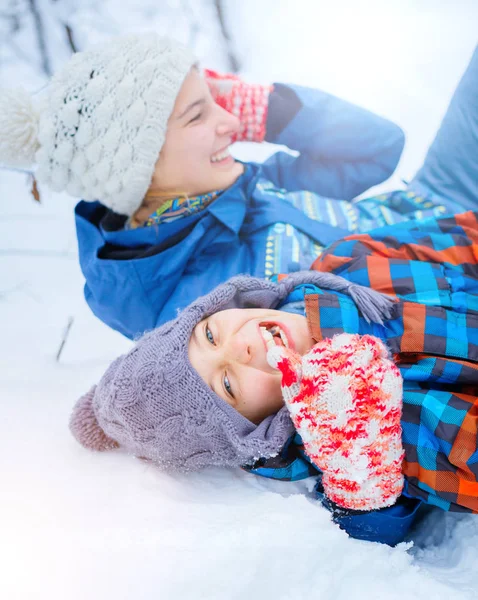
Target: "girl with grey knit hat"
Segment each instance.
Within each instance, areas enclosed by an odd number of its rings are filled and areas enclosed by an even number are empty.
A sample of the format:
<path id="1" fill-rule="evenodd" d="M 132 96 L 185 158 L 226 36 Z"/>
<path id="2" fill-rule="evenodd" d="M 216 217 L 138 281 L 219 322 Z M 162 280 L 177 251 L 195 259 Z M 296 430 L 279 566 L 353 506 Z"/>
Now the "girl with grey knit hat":
<path id="1" fill-rule="evenodd" d="M 258 475 L 289 481 L 315 476 L 315 494 L 332 513 L 335 521 L 355 537 L 393 544 L 401 542 L 424 504 L 460 512 L 478 512 L 478 475 L 474 458 L 478 450 L 477 398 L 478 330 L 475 307 L 478 270 L 476 251 L 478 213 L 468 213 L 377 230 L 373 235 L 354 235 L 334 244 L 313 264 L 314 270 L 296 273 L 271 281 L 245 276 L 234 277 L 180 312 L 176 318 L 140 338 L 132 350 L 112 363 L 98 384 L 77 402 L 69 424 L 74 435 L 85 447 L 99 451 L 121 447 L 131 454 L 151 460 L 162 469 L 187 472 L 210 466 L 240 467 Z"/>
<path id="2" fill-rule="evenodd" d="M 86 277 L 85 297 L 93 312 L 108 325 L 133 339 L 175 317 L 178 311 L 233 276 L 245 273 L 262 278 L 309 268 L 326 245 L 348 234 L 416 217 L 437 214 L 464 201 L 465 193 L 450 198 L 425 179 L 438 169 L 428 169 L 406 193 L 398 192 L 386 197 L 350 203 L 358 195 L 392 175 L 405 142 L 401 129 L 383 118 L 319 90 L 283 83 L 269 85 L 249 84 L 232 75 L 221 75 L 201 67 L 192 52 L 177 42 L 150 32 L 118 37 L 74 55 L 37 97 L 17 90 L 0 91 L 0 163 L 31 168 L 41 185 L 82 198 L 75 210 L 81 269 Z M 262 164 L 235 160 L 229 150 L 233 141 L 271 142 L 296 152 L 277 152 Z"/>
<path id="3" fill-rule="evenodd" d="M 278 283 L 245 276 L 236 277 L 194 302 L 171 321 L 141 337 L 130 352 L 114 361 L 96 386 L 77 403 L 70 423 L 73 434 L 84 446 L 97 450 L 111 449 L 119 445 L 135 455 L 151 459 L 164 469 L 187 471 L 214 465 L 232 467 L 250 465 L 258 459 L 276 455 L 294 430 L 282 398 L 280 372 L 268 364 L 264 331 L 279 327 L 288 346 L 300 355 L 306 354 L 315 343 L 307 324 L 303 301 L 283 305 L 290 293 L 303 288 L 335 290 L 350 295 L 368 318 L 379 322 L 390 313 L 393 300 L 370 289 L 354 285 L 335 275 L 310 271 L 293 274 Z"/>

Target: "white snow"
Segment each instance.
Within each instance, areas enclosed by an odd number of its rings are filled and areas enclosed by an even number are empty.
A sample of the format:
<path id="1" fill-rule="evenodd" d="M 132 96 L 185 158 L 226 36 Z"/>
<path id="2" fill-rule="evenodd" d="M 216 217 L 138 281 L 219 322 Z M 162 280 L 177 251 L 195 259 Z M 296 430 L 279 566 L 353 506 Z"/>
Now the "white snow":
<path id="1" fill-rule="evenodd" d="M 41 189 L 42 205 L 32 202 L 24 175 L 0 170 L 0 473 L 0 598 L 5 599 L 202 599 L 366 599 L 461 600 L 477 597 L 478 517 L 435 512 L 420 525 L 411 542 L 395 548 L 353 540 L 331 523 L 327 512 L 304 496 L 311 482 L 292 484 L 263 480 L 242 472 L 213 470 L 187 476 L 167 476 L 146 463 L 121 453 L 95 454 L 82 449 L 71 437 L 66 424 L 74 401 L 98 379 L 109 362 L 131 344 L 94 318 L 84 303 L 73 222 L 73 199 Z M 231 0 L 224 3 L 245 76 L 256 81 L 284 80 L 324 88 L 395 119 L 407 132 L 407 146 L 396 176 L 380 189 L 391 189 L 416 171 L 477 40 L 478 4 L 474 1 L 390 0 L 386 2 L 321 1 Z M 152 1 L 143 14 L 132 5 L 109 1 L 102 4 L 102 19 L 95 20 L 91 2 L 81 12 L 82 35 L 93 40 L 103 36 L 93 25 L 115 17 L 114 30 L 140 29 L 161 21 L 151 17 Z M 21 83 L 33 91 L 42 80 L 20 64 L 3 64 L 1 83 Z M 54 360 L 69 316 L 75 319 L 59 364 Z M 212 58 L 211 66 L 223 67 L 223 57 Z M 201 56 L 212 56 L 205 46 L 198 42 Z M 251 157 L 251 146 L 236 151 Z M 195 18 L 200 20 L 203 13 L 195 8 Z M 167 2 L 172 9 L 182 3 Z"/>

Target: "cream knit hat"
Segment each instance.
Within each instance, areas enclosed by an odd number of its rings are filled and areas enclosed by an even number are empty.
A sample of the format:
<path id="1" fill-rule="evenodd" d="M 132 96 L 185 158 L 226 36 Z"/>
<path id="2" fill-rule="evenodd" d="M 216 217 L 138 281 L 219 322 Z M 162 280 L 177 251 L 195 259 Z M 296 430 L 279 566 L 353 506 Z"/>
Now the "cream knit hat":
<path id="1" fill-rule="evenodd" d="M 0 90 L 0 162 L 12 166 L 31 166 L 37 162 L 36 178 L 56 192 L 64 191 L 87 200 L 98 200 L 115 211 L 130 216 L 139 207 L 150 185 L 155 165 L 164 142 L 168 120 L 183 81 L 196 60 L 189 50 L 177 42 L 153 33 L 117 37 L 105 44 L 74 54 L 61 71 L 54 76 L 47 87 L 44 98 L 35 106 L 33 99 L 23 90 Z"/>

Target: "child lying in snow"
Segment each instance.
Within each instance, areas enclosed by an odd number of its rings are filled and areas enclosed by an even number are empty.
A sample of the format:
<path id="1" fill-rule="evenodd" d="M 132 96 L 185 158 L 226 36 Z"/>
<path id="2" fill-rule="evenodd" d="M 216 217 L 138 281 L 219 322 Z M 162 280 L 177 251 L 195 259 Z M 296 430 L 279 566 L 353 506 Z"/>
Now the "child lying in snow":
<path id="1" fill-rule="evenodd" d="M 478 223 L 476 213 L 470 213 L 379 229 L 372 235 L 354 235 L 334 244 L 313 264 L 316 270 L 292 274 L 273 282 L 245 276 L 236 277 L 190 305 L 173 320 L 143 336 L 129 353 L 113 362 L 97 386 L 77 402 L 71 421 L 72 432 L 83 445 L 99 450 L 121 445 L 133 454 L 153 460 L 164 469 L 189 471 L 212 465 L 243 468 L 259 475 L 287 480 L 317 476 L 317 494 L 339 524 L 356 537 L 394 543 L 402 540 L 421 500 L 442 509 L 461 512 L 478 512 L 478 307 Z M 402 441 L 404 450 L 402 495 L 393 506 L 369 512 L 344 511 L 326 495 L 331 489 L 319 468 L 329 468 L 328 457 L 321 456 L 316 469 L 304 452 L 282 396 L 280 372 L 267 364 L 267 349 L 259 327 L 279 326 L 293 351 L 304 357 L 318 343 L 344 332 L 378 338 L 389 349 L 403 379 Z M 397 423 L 393 418 L 387 437 L 395 450 L 381 455 L 384 466 L 398 460 Z M 391 499 L 400 490 L 401 480 L 394 473 Z M 395 303 L 379 291 L 396 297 Z M 389 408 L 398 406 L 395 395 Z M 326 453 L 324 447 L 309 452 Z"/>

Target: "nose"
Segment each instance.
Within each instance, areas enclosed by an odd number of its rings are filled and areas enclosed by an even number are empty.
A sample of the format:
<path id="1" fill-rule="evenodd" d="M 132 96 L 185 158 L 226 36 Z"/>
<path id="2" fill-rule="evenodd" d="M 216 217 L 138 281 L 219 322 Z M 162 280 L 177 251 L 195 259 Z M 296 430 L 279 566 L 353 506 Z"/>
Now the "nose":
<path id="1" fill-rule="evenodd" d="M 227 111 L 218 105 L 216 105 L 218 112 L 218 119 L 217 123 L 216 130 L 218 136 L 224 136 L 228 135 L 232 137 L 236 135 L 239 131 L 240 127 L 240 123 L 239 118 L 232 114 Z"/>
<path id="2" fill-rule="evenodd" d="M 245 339 L 238 335 L 233 335 L 228 341 L 227 345 L 226 350 L 227 359 L 234 362 L 245 365 L 249 363 L 252 357 L 251 348 Z"/>

